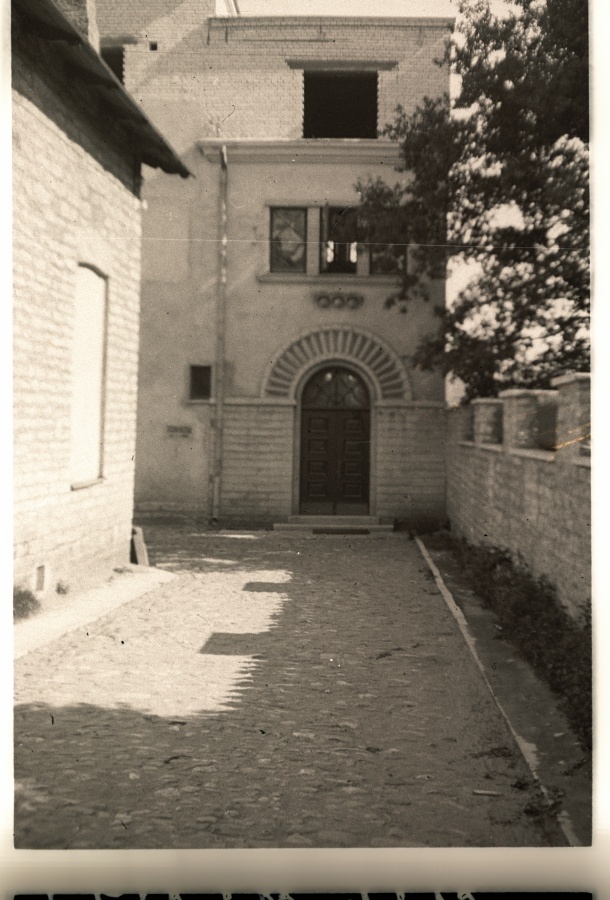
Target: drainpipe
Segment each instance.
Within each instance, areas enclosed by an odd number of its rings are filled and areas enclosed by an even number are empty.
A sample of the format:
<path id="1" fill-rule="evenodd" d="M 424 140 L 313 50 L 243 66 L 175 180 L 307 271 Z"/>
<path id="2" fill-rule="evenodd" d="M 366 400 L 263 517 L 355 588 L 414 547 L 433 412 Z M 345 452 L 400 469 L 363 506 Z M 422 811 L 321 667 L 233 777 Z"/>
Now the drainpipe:
<path id="1" fill-rule="evenodd" d="M 227 248 L 228 240 L 227 231 L 228 189 L 228 158 L 226 145 L 222 144 L 220 151 L 219 196 L 219 238 L 216 325 L 215 373 L 214 383 L 215 413 L 214 450 L 212 480 L 212 522 L 217 523 L 220 516 L 223 444 L 225 374 L 226 303 L 227 263 Z"/>

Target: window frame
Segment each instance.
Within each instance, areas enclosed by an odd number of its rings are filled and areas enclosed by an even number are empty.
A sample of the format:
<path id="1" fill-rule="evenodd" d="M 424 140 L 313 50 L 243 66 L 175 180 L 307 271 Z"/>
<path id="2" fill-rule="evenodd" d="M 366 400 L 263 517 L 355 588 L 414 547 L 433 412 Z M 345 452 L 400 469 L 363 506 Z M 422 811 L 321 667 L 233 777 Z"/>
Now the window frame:
<path id="1" fill-rule="evenodd" d="M 304 275 L 307 271 L 308 239 L 309 207 L 297 204 L 274 204 L 269 206 L 269 272 L 275 275 Z M 289 210 L 303 213 L 303 257 L 302 268 L 296 269 L 275 269 L 273 266 L 273 250 L 275 242 L 273 235 L 273 217 L 281 210 Z"/>
<path id="2" fill-rule="evenodd" d="M 403 276 L 404 272 L 408 270 L 408 247 L 405 247 L 402 255 L 404 268 L 391 272 L 371 272 L 372 254 L 370 244 L 356 241 L 357 249 L 357 260 L 355 270 L 346 272 L 322 270 L 322 254 L 324 248 L 322 222 L 325 209 L 337 209 L 354 208 L 356 204 L 339 200 L 331 203 L 309 202 L 294 203 L 287 201 L 278 202 L 274 200 L 265 202 L 267 213 L 267 239 L 269 246 L 267 252 L 267 268 L 256 279 L 264 281 L 304 281 L 321 282 L 334 280 L 375 279 L 384 283 L 395 281 Z M 272 220 L 272 211 L 276 209 L 301 209 L 306 211 L 305 267 L 298 272 L 289 270 L 275 271 L 271 268 Z M 378 247 L 383 245 L 378 241 Z"/>

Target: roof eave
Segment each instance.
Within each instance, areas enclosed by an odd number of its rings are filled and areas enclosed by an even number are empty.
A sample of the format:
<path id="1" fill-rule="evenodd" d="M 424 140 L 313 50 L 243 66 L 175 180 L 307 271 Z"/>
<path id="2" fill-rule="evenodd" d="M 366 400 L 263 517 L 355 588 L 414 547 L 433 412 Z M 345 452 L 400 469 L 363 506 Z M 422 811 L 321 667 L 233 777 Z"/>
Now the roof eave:
<path id="1" fill-rule="evenodd" d="M 186 178 L 192 174 L 182 162 L 178 154 L 153 124 L 88 41 L 50 0 L 12 0 L 13 15 L 15 11 L 22 24 L 38 37 L 56 44 L 61 58 L 87 84 L 87 88 L 115 113 L 124 127 L 131 131 L 139 147 L 142 162 L 151 167 Z"/>

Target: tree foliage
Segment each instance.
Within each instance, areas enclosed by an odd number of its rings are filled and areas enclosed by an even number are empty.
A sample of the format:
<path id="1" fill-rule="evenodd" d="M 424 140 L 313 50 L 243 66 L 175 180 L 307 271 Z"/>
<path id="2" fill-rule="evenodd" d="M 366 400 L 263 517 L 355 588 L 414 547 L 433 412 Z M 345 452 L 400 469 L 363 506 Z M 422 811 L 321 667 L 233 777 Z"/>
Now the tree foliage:
<path id="1" fill-rule="evenodd" d="M 487 0 L 460 0 L 458 25 L 440 64 L 449 65 L 461 84 L 457 98 L 427 98 L 409 115 L 399 106 L 395 120 L 384 132 L 400 144 L 404 169 L 411 174 L 408 181 L 391 186 L 378 179 L 357 184 L 362 202 L 360 217 L 367 241 L 402 241 L 412 247 L 401 292 L 387 301 L 407 313 L 412 299 L 425 293 L 426 278 L 443 274 L 447 261 L 472 264 L 473 277 L 444 315 L 440 333 L 419 348 L 416 362 L 425 367 L 441 366 L 465 381 L 467 397 L 493 395 L 508 387 L 548 387 L 553 375 L 589 369 L 588 25 L 586 0 L 516 0 L 503 16 L 494 15 Z"/>

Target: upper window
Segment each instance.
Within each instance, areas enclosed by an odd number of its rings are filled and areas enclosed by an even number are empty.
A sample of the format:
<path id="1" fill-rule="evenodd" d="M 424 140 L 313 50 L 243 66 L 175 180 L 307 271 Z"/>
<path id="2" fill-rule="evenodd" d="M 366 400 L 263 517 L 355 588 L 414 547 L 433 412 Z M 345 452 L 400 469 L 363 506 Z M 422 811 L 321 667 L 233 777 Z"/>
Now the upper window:
<path id="1" fill-rule="evenodd" d="M 377 138 L 377 72 L 354 72 L 304 71 L 304 117 L 303 138 Z"/>
<path id="2" fill-rule="evenodd" d="M 321 252 L 320 269 L 321 273 L 355 273 L 357 269 L 358 252 L 357 233 L 357 216 L 355 208 L 323 207 L 320 212 L 321 217 L 320 232 L 320 248 Z"/>
<path id="3" fill-rule="evenodd" d="M 304 273 L 306 269 L 306 244 L 307 212 L 305 208 L 275 207 L 270 210 L 271 220 L 271 227 L 270 272 L 289 272 Z"/>

